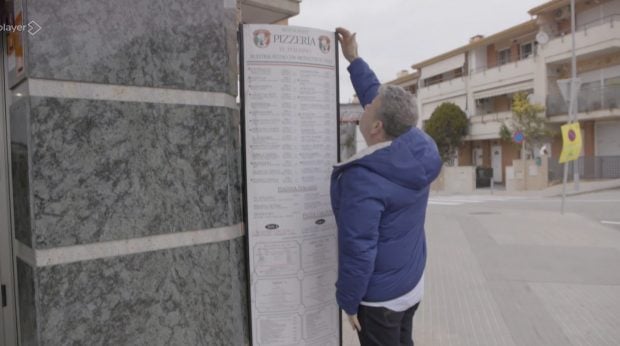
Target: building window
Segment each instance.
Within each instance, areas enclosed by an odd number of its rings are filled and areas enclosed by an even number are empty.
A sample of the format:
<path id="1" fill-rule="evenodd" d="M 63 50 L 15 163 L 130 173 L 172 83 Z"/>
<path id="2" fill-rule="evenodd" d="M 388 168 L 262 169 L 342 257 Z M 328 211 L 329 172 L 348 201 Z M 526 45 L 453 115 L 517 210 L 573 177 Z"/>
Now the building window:
<path id="1" fill-rule="evenodd" d="M 481 98 L 483 99 L 478 99 L 475 101 L 476 105 L 476 114 L 479 115 L 489 114 L 493 112 L 493 106 L 491 98 Z"/>
<path id="2" fill-rule="evenodd" d="M 533 55 L 534 51 L 534 46 L 532 42 L 528 42 L 520 45 L 520 59 L 525 59 Z"/>
<path id="3" fill-rule="evenodd" d="M 428 86 L 440 83 L 443 81 L 443 75 L 441 74 L 439 75 L 433 76 L 424 80 L 424 85 L 427 86 Z"/>
<path id="4" fill-rule="evenodd" d="M 511 60 L 511 52 L 510 48 L 508 48 L 498 51 L 498 65 L 502 65 L 510 62 Z"/>

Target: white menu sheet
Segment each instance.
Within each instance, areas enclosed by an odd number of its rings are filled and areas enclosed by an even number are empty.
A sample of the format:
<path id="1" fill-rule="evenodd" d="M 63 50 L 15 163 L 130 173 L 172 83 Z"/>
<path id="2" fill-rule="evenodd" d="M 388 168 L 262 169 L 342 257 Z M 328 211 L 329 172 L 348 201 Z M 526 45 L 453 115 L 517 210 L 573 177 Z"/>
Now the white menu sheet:
<path id="1" fill-rule="evenodd" d="M 338 161 L 338 127 L 337 42 L 333 32 L 300 27 L 255 24 L 242 26 L 242 98 L 246 201 L 246 226 L 248 234 L 248 250 L 252 344 L 259 346 L 282 345 L 340 345 L 340 326 L 339 311 L 335 298 L 335 284 L 337 277 L 337 229 L 331 209 L 329 192 L 332 167 Z"/>

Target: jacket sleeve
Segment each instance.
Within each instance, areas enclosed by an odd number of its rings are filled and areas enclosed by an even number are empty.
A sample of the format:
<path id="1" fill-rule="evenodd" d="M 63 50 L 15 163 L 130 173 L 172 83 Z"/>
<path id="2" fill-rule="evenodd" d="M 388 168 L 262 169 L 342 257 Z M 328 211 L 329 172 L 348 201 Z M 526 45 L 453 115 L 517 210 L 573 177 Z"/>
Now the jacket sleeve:
<path id="1" fill-rule="evenodd" d="M 338 225 L 338 234 L 339 262 L 337 288 L 336 296 L 338 304 L 347 314 L 352 315 L 357 313 L 359 304 L 365 295 L 372 274 L 374 270 L 379 234 L 379 226 L 384 207 L 382 199 L 376 195 L 376 185 L 375 174 L 361 167 L 353 167 L 346 170 L 340 178 L 340 193 Z"/>
<path id="2" fill-rule="evenodd" d="M 349 65 L 348 69 L 353 86 L 362 106 L 364 108 L 371 103 L 378 93 L 380 83 L 374 72 L 370 68 L 368 64 L 361 58 L 357 58 Z"/>

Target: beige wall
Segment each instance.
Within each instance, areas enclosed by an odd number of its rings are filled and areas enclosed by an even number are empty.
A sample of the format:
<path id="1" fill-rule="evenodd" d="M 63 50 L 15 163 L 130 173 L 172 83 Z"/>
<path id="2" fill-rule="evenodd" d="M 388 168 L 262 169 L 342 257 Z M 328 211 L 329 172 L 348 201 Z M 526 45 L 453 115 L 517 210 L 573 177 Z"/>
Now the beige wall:
<path id="1" fill-rule="evenodd" d="M 506 167 L 511 166 L 514 160 L 520 159 L 520 148 L 516 144 L 511 141 L 510 142 L 506 141 L 502 141 L 498 140 L 497 143 L 500 143 L 502 148 L 502 175 L 504 179 L 504 182 L 506 182 Z"/>
<path id="2" fill-rule="evenodd" d="M 492 166 L 491 157 L 491 141 L 489 140 L 485 140 L 487 141 L 482 141 L 481 146 L 483 150 L 483 166 L 486 167 L 490 167 Z"/>
<path id="3" fill-rule="evenodd" d="M 511 61 L 514 62 L 519 60 L 519 44 L 517 40 L 514 40 L 511 45 Z"/>
<path id="4" fill-rule="evenodd" d="M 470 193 L 476 190 L 475 177 L 475 167 L 471 166 L 460 166 L 456 167 L 443 167 L 444 181 L 444 191 L 452 193 Z"/>
<path id="5" fill-rule="evenodd" d="M 524 161 L 520 160 L 514 160 L 512 166 L 508 169 L 513 171 L 513 177 L 506 176 L 506 190 L 509 191 L 538 190 L 545 189 L 548 185 L 548 157 L 542 157 L 540 166 L 537 165 L 535 160 L 527 160 L 527 169 L 524 169 Z"/>
<path id="6" fill-rule="evenodd" d="M 511 100 L 509 96 L 507 95 L 502 95 L 494 98 L 494 111 L 497 112 L 501 112 L 510 111 L 511 107 Z"/>
<path id="7" fill-rule="evenodd" d="M 473 160 L 472 157 L 472 142 L 470 141 L 466 141 L 459 149 L 458 162 L 460 167 L 461 166 L 467 166 L 472 165 Z"/>
<path id="8" fill-rule="evenodd" d="M 589 157 L 595 156 L 595 138 L 594 121 L 587 121 L 585 122 L 581 122 L 580 125 L 582 127 L 584 134 L 584 143 L 583 141 L 584 149 L 584 156 Z"/>
<path id="9" fill-rule="evenodd" d="M 497 52 L 494 44 L 492 44 L 487 47 L 487 68 L 491 68 L 496 66 L 497 64 Z"/>

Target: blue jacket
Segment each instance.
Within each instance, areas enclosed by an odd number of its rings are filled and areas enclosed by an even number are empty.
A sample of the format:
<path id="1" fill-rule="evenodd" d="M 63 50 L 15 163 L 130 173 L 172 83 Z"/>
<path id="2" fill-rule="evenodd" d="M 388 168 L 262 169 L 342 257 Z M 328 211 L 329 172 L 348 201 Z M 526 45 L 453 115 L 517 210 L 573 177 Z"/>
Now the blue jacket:
<path id="1" fill-rule="evenodd" d="M 367 149 L 365 156 L 355 158 L 334 168 L 331 178 L 331 200 L 338 227 L 339 266 L 336 296 L 339 306 L 348 314 L 356 314 L 361 301 L 374 302 L 390 300 L 399 297 L 412 290 L 420 280 L 426 263 L 426 246 L 424 226 L 430 184 L 438 175 L 442 164 L 434 140 L 416 127 L 390 142 L 383 142 Z M 376 96 L 379 84 L 375 75 L 363 60 L 357 58 L 349 68 L 353 85 L 364 107 Z"/>

